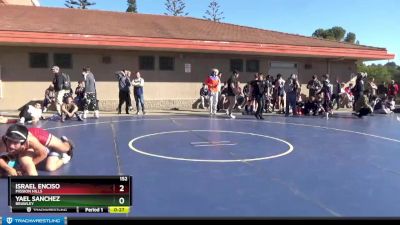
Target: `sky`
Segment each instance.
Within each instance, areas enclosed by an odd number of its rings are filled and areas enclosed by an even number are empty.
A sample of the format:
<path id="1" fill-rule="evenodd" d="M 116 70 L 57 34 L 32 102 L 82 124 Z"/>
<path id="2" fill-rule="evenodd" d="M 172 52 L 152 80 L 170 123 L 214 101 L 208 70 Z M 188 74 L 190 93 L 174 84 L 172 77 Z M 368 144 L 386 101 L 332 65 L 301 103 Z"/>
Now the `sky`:
<path id="1" fill-rule="evenodd" d="M 309 36 L 318 28 L 328 29 L 334 26 L 342 26 L 346 31 L 356 33 L 359 44 L 386 48 L 388 52 L 397 55 L 393 61 L 400 66 L 400 31 L 399 27 L 400 17 L 400 0 L 333 0 L 329 1 L 325 0 L 216 0 L 220 4 L 225 18 L 223 22 L 271 30 Z M 167 0 L 137 0 L 138 12 L 148 14 L 163 14 L 166 12 L 164 4 Z M 127 0 L 90 0 L 97 3 L 91 9 L 105 10 L 110 11 L 125 11 L 127 7 Z M 206 10 L 210 0 L 184 0 L 186 3 L 186 10 L 191 17 L 202 18 Z M 55 7 L 64 7 L 65 0 L 39 0 L 42 6 Z M 386 64 L 387 60 L 367 63 L 379 63 Z"/>

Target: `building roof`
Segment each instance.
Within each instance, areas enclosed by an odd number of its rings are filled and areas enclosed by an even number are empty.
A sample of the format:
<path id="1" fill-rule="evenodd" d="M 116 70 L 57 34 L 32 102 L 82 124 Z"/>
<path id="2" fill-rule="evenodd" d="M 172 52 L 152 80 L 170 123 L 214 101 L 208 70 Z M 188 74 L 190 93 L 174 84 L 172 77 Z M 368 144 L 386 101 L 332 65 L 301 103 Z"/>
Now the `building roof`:
<path id="1" fill-rule="evenodd" d="M 378 53 L 377 58 L 392 58 L 395 56 L 387 53 L 386 49 L 345 43 L 266 30 L 224 23 L 220 23 L 187 17 L 179 17 L 156 15 L 138 14 L 92 10 L 87 10 L 60 8 L 15 6 L 0 6 L 0 42 L 4 42 L 1 37 L 5 35 L 27 34 L 33 38 L 39 33 L 44 42 L 44 33 L 49 37 L 60 38 L 66 35 L 73 36 L 83 41 L 92 38 L 105 38 L 109 41 L 136 42 L 143 40 L 155 42 L 155 45 L 137 46 L 138 47 L 164 48 L 160 43 L 168 41 L 168 49 L 173 49 L 175 41 L 177 46 L 182 45 L 186 48 L 196 45 L 228 46 L 230 44 L 239 45 L 245 48 L 251 46 L 251 50 L 231 48 L 225 50 L 236 51 L 253 52 L 252 48 L 279 47 L 284 47 L 292 49 L 310 47 L 321 48 L 325 50 L 354 52 Z M 303 53 L 298 55 L 307 55 L 307 49 L 303 49 Z M 281 54 L 292 54 L 282 49 Z M 100 45 L 105 40 L 96 39 Z M 66 41 L 58 44 L 74 44 Z M 39 43 L 31 39 L 30 43 Z M 333 56 L 340 58 L 341 54 Z M 253 53 L 262 53 L 260 50 Z M 225 51 L 222 47 L 217 49 Z M 197 46 L 197 51 L 202 49 Z"/>

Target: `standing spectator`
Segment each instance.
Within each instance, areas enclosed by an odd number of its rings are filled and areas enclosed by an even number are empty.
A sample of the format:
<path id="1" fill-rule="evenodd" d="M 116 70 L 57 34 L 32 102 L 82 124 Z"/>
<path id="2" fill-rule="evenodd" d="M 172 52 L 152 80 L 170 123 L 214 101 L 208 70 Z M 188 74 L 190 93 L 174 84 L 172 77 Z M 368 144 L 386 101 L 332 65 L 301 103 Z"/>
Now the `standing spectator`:
<path id="1" fill-rule="evenodd" d="M 129 107 L 131 106 L 131 102 L 130 91 L 131 83 L 130 76 L 131 72 L 125 69 L 124 70 L 116 72 L 116 75 L 118 79 L 119 87 L 119 97 L 118 114 L 121 114 L 121 108 L 124 103 L 125 103 L 125 108 L 126 114 L 129 114 Z"/>
<path id="2" fill-rule="evenodd" d="M 85 82 L 84 89 L 85 87 L 84 100 L 84 110 L 83 117 L 85 120 L 90 109 L 94 111 L 94 116 L 95 118 L 99 118 L 99 110 L 97 96 L 96 87 L 96 83 L 95 78 L 89 67 L 84 67 L 83 70 L 82 74 Z"/>
<path id="3" fill-rule="evenodd" d="M 273 78 L 271 78 L 271 75 L 267 75 L 265 78 L 266 89 L 265 96 L 265 109 L 267 113 L 271 113 L 272 112 L 274 107 L 273 98 L 273 86 L 271 80 L 273 80 Z"/>
<path id="4" fill-rule="evenodd" d="M 256 118 L 262 120 L 264 120 L 263 116 L 263 112 L 265 105 L 265 94 L 267 90 L 267 85 L 266 81 L 265 81 L 262 73 L 259 73 L 257 79 L 254 80 L 250 83 L 253 95 L 257 102 L 257 109 L 255 115 Z"/>
<path id="5" fill-rule="evenodd" d="M 332 98 L 332 85 L 330 84 L 329 75 L 330 74 L 325 74 L 327 75 L 323 75 L 322 80 L 322 88 L 320 92 L 323 96 L 323 104 L 324 112 L 327 114 L 332 114 L 332 110 L 333 106 L 331 98 Z"/>
<path id="6" fill-rule="evenodd" d="M 333 89 L 332 99 L 334 100 L 337 106 L 336 105 L 336 109 L 337 111 L 340 107 L 341 97 L 342 91 L 344 92 L 344 90 L 342 90 L 342 85 L 341 84 L 337 78 L 336 77 L 336 82 Z M 333 103 L 332 101 L 332 105 L 333 107 Z"/>
<path id="7" fill-rule="evenodd" d="M 227 87 L 226 83 L 223 83 L 222 80 L 223 73 L 219 71 L 218 76 L 220 82 L 218 86 L 218 97 L 217 112 L 219 112 L 221 110 L 225 110 L 226 96 L 226 87 Z"/>
<path id="8" fill-rule="evenodd" d="M 278 74 L 277 77 L 277 79 L 275 83 L 275 87 L 277 94 L 277 99 L 276 101 L 278 105 L 278 113 L 282 113 L 284 112 L 285 104 L 285 97 L 286 95 L 284 87 L 285 85 L 285 80 L 283 79 L 281 74 Z"/>
<path id="9" fill-rule="evenodd" d="M 399 92 L 399 87 L 397 83 L 393 80 L 392 80 L 388 87 L 388 94 L 389 98 L 391 96 L 393 96 L 394 99 L 396 99 L 396 97 Z"/>
<path id="10" fill-rule="evenodd" d="M 144 80 L 141 76 L 140 72 L 136 72 L 136 77 L 133 81 L 134 98 L 135 98 L 137 112 L 136 115 L 138 115 L 140 110 L 139 109 L 139 102 L 143 113 L 143 115 L 147 114 L 145 112 L 144 99 L 144 89 L 143 91 L 144 85 Z"/>
<path id="11" fill-rule="evenodd" d="M 46 89 L 45 93 L 45 97 L 43 103 L 43 112 L 47 112 L 47 109 L 51 104 L 56 103 L 56 94 L 54 89 L 54 85 L 52 84 L 51 83 L 47 89 Z"/>
<path id="12" fill-rule="evenodd" d="M 320 81 L 318 79 L 316 75 L 313 75 L 311 80 L 308 82 L 307 87 L 309 90 L 309 97 L 315 97 L 316 95 L 316 93 L 318 93 L 322 87 L 322 85 Z"/>
<path id="13" fill-rule="evenodd" d="M 239 81 L 238 82 L 239 73 L 236 71 L 234 71 L 232 76 L 228 79 L 227 84 L 226 91 L 227 89 L 227 97 L 229 102 L 229 106 L 227 110 L 227 114 L 230 118 L 235 119 L 235 117 L 232 113 L 233 109 L 236 104 L 236 95 L 238 95 Z"/>
<path id="14" fill-rule="evenodd" d="M 216 115 L 218 102 L 218 91 L 221 82 L 219 76 L 218 78 L 219 70 L 217 69 L 212 69 L 210 76 L 207 78 L 205 83 L 207 84 L 208 88 L 210 91 L 210 115 Z"/>
<path id="15" fill-rule="evenodd" d="M 253 96 L 251 92 L 251 82 L 247 82 L 243 89 L 243 92 L 245 100 L 244 110 L 243 115 L 248 114 L 246 115 L 251 114 L 252 108 L 251 110 L 252 104 L 252 100 Z"/>
<path id="16" fill-rule="evenodd" d="M 75 104 L 78 106 L 79 110 L 83 111 L 84 105 L 85 86 L 85 84 L 84 80 L 82 80 L 78 82 L 78 85 L 75 90 L 75 95 L 76 95 L 74 99 Z"/>
<path id="17" fill-rule="evenodd" d="M 367 84 L 367 89 L 369 90 L 370 96 L 370 102 L 372 98 L 377 96 L 377 92 L 378 88 L 376 84 L 375 85 L 375 80 L 372 76 Z"/>
<path id="18" fill-rule="evenodd" d="M 200 91 L 201 107 L 204 109 L 206 105 L 206 103 L 209 104 L 209 92 L 210 94 L 208 87 L 204 82 Z"/>
<path id="19" fill-rule="evenodd" d="M 61 122 L 65 122 L 66 119 L 69 119 L 74 117 L 75 116 L 80 121 L 82 121 L 82 119 L 78 113 L 78 107 L 73 101 L 73 100 L 72 96 L 68 96 L 64 104 L 62 106 Z"/>
<path id="20" fill-rule="evenodd" d="M 289 116 L 289 105 L 292 110 L 293 115 L 297 115 L 296 106 L 297 96 L 298 90 L 300 86 L 298 80 L 297 81 L 297 76 L 296 74 L 292 74 L 286 82 L 285 84 L 286 100 L 286 105 L 285 116 Z"/>
<path id="21" fill-rule="evenodd" d="M 68 80 L 69 76 L 66 74 L 61 72 L 59 67 L 57 66 L 53 66 L 51 69 L 51 71 L 54 75 L 53 83 L 55 92 L 56 94 L 56 108 L 59 115 L 61 115 L 61 105 L 63 104 L 64 96 L 66 93 L 67 95 L 71 88 L 66 85 L 69 79 Z"/>
<path id="22" fill-rule="evenodd" d="M 363 73 L 358 73 L 357 76 L 356 83 L 352 91 L 354 97 L 353 110 L 355 107 L 355 105 L 358 100 L 363 94 L 365 89 L 364 87 L 364 83 L 363 79 L 364 77 Z"/>
<path id="23" fill-rule="evenodd" d="M 386 82 L 383 81 L 382 83 L 378 85 L 377 94 L 378 96 L 382 98 L 383 97 L 386 95 L 387 95 L 388 91 L 387 84 L 386 86 Z"/>

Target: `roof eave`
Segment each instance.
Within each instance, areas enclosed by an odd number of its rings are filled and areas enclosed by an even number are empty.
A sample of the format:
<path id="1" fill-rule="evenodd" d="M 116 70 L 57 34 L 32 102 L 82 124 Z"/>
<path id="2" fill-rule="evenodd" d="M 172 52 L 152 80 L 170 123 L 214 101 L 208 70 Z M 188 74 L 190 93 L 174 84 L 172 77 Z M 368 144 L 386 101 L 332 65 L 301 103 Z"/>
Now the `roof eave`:
<path id="1" fill-rule="evenodd" d="M 275 55 L 288 56 L 318 57 L 331 58 L 344 58 L 362 60 L 379 60 L 394 59 L 395 55 L 389 53 L 384 49 L 360 49 L 306 46 L 267 44 L 235 42 L 212 41 L 196 40 L 173 39 L 159 38 L 115 36 L 96 35 L 74 34 L 51 33 L 8 31 L 0 31 L 0 42 L 2 45 L 39 46 L 50 46 L 87 48 L 140 49 L 159 50 L 180 51 L 211 52 L 245 54 Z"/>

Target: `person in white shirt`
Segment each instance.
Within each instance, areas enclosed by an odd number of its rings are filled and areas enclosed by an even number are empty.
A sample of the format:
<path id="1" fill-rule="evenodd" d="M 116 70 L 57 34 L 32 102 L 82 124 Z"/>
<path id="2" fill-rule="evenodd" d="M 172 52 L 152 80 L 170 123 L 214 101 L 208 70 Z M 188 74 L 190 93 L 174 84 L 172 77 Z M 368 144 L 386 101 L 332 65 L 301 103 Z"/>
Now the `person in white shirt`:
<path id="1" fill-rule="evenodd" d="M 21 111 L 19 115 L 20 120 L 19 122 L 23 124 L 24 123 L 35 123 L 39 121 L 39 120 L 43 118 L 42 113 L 41 103 L 39 102 L 37 102 L 33 105 L 28 105 L 24 107 Z"/>
<path id="2" fill-rule="evenodd" d="M 132 82 L 133 88 L 134 97 L 135 99 L 137 112 L 136 115 L 138 115 L 140 111 L 139 105 L 139 103 L 142 110 L 144 116 L 146 114 L 145 110 L 144 99 L 144 93 L 143 89 L 144 85 L 144 80 L 141 76 L 140 72 L 136 72 L 136 78 L 134 78 Z"/>

